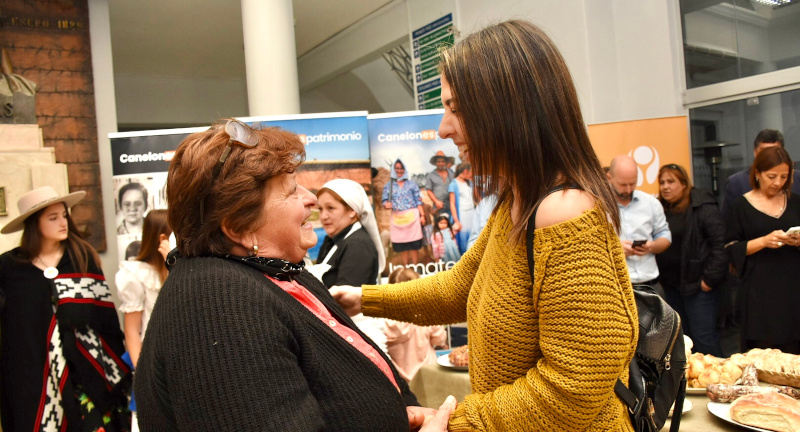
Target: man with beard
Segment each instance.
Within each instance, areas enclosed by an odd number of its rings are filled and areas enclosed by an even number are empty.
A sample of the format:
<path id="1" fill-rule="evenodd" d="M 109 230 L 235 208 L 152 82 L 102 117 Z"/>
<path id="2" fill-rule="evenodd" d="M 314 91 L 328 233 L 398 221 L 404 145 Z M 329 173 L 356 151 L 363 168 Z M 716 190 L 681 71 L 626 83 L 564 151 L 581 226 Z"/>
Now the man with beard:
<path id="1" fill-rule="evenodd" d="M 607 176 L 616 196 L 620 211 L 621 226 L 619 234 L 628 266 L 631 282 L 635 287 L 645 285 L 652 287 L 664 298 L 664 291 L 658 280 L 659 273 L 655 256 L 668 248 L 673 240 L 661 203 L 652 195 L 636 190 L 638 175 L 638 167 L 633 159 L 626 155 L 618 155 L 612 161 Z"/>

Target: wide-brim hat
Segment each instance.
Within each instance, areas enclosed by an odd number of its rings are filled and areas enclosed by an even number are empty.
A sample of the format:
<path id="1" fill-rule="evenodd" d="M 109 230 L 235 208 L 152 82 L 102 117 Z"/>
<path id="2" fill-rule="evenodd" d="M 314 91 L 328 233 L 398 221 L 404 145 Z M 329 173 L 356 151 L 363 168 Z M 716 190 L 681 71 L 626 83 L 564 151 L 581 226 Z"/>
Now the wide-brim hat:
<path id="1" fill-rule="evenodd" d="M 435 155 L 431 157 L 430 162 L 430 164 L 434 165 L 436 164 L 436 160 L 440 158 L 444 158 L 448 164 L 449 163 L 454 164 L 455 162 L 455 157 L 450 156 L 446 156 L 443 151 L 439 150 L 440 151 L 437 151 Z"/>
<path id="2" fill-rule="evenodd" d="M 21 230 L 24 226 L 24 221 L 30 216 L 40 210 L 58 202 L 64 202 L 69 209 L 84 198 L 86 194 L 84 190 L 64 195 L 60 195 L 51 186 L 44 186 L 32 190 L 24 194 L 18 201 L 18 207 L 20 215 L 4 226 L 0 233 L 5 234 L 12 233 Z"/>

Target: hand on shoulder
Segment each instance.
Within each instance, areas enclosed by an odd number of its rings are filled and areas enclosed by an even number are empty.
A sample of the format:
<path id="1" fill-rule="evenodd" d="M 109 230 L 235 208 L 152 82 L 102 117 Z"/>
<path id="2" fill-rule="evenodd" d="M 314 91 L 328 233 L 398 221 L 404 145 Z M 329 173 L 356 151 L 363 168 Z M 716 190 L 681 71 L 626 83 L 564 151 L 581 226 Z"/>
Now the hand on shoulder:
<path id="1" fill-rule="evenodd" d="M 535 224 L 535 228 L 542 228 L 554 225 L 581 216 L 585 211 L 590 210 L 595 206 L 596 199 L 589 193 L 585 191 L 576 189 L 566 189 L 564 190 L 555 192 L 549 195 L 541 202 L 536 215 Z"/>

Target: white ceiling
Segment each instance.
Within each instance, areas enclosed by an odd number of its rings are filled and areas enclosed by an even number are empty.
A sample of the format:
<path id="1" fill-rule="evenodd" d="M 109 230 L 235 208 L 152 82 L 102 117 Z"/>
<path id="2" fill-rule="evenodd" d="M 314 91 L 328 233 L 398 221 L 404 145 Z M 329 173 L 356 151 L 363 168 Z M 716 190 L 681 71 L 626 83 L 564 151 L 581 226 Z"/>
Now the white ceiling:
<path id="1" fill-rule="evenodd" d="M 245 78 L 245 71 L 240 0 L 109 0 L 114 68 L 115 74 L 197 78 Z M 391 2 L 391 0 L 293 0 L 297 56 L 301 56 L 364 17 Z"/>

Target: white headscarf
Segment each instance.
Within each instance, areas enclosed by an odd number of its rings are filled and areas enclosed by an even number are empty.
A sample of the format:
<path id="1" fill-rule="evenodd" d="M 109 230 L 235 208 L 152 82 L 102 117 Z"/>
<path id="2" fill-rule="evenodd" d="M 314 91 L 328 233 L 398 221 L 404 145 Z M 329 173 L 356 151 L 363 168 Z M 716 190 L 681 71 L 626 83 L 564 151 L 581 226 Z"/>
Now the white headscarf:
<path id="1" fill-rule="evenodd" d="M 385 255 L 373 209 L 368 197 L 363 187 L 356 182 L 348 179 L 334 179 L 324 184 L 321 188 L 327 188 L 339 195 L 348 206 L 357 213 L 359 221 L 370 237 L 378 253 L 379 265 L 379 273 L 382 273 L 385 263 Z"/>

